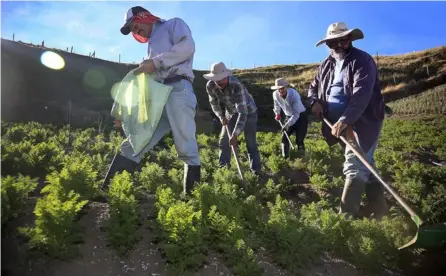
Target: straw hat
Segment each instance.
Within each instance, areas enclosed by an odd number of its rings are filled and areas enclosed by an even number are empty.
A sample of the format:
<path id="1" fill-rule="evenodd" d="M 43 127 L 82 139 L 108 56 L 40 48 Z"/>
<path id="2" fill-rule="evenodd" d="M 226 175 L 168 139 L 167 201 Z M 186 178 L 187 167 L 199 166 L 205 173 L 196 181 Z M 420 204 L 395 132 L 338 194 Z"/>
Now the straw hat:
<path id="1" fill-rule="evenodd" d="M 275 85 L 270 87 L 273 90 L 277 90 L 283 87 L 286 87 L 290 84 L 283 78 L 279 78 L 275 80 Z"/>
<path id="2" fill-rule="evenodd" d="M 211 66 L 210 73 L 206 74 L 203 75 L 204 78 L 208 80 L 217 81 L 221 80 L 228 76 L 232 74 L 232 71 L 226 68 L 225 64 L 223 62 L 219 62 L 217 63 L 213 63 Z"/>
<path id="3" fill-rule="evenodd" d="M 346 36 L 350 34 L 352 38 L 352 41 L 364 38 L 364 36 L 363 32 L 359 29 L 355 28 L 350 30 L 344 22 L 337 22 L 330 25 L 327 30 L 325 38 L 316 43 L 316 47 L 327 41 L 327 40 L 336 39 Z"/>

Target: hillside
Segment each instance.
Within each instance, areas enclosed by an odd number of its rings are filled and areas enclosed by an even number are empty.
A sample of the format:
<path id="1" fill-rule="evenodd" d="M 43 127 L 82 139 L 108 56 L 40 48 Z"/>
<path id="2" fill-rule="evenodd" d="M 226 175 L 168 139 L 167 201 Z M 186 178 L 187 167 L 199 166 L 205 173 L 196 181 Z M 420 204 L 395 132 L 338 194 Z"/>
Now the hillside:
<path id="1" fill-rule="evenodd" d="M 2 88 L 2 119 L 6 121 L 27 121 L 34 120 L 44 123 L 68 124 L 71 100 L 71 125 L 76 126 L 97 126 L 101 121 L 110 122 L 109 112 L 112 102 L 110 92 L 114 84 L 118 83 L 135 65 L 107 61 L 61 50 L 44 48 L 19 42 L 2 39 L 1 44 Z M 446 83 L 446 46 L 418 52 L 392 56 L 378 56 L 377 60 L 384 95 L 387 102 L 403 98 Z M 260 109 L 259 116 L 262 126 L 275 125 L 272 116 L 271 86 L 275 78 L 286 77 L 304 97 L 318 64 L 303 64 L 301 65 L 260 67 L 248 70 L 235 70 L 234 74 L 243 81 L 253 95 Z M 197 122 L 200 131 L 209 130 L 210 108 L 205 90 L 206 81 L 202 76 L 205 71 L 195 71 L 196 78 L 194 84 L 200 111 Z M 57 52 L 65 61 L 66 66 L 61 70 L 52 70 L 41 64 L 40 57 L 45 50 Z M 24 109 L 28 112 L 18 111 Z"/>
<path id="2" fill-rule="evenodd" d="M 405 98 L 394 101 L 388 104 L 391 109 L 392 109 L 394 114 L 403 115 L 417 115 L 440 114 L 446 114 L 446 83 L 436 87 L 419 94 L 409 96 Z"/>

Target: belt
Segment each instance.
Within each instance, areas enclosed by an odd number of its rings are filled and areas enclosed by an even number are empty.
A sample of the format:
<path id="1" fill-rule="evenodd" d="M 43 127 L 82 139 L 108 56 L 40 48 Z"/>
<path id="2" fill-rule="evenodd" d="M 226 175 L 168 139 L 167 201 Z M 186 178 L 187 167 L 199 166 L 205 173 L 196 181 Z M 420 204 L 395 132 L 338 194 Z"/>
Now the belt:
<path id="1" fill-rule="evenodd" d="M 189 78 L 183 75 L 177 75 L 170 77 L 166 78 L 163 80 L 163 84 L 168 84 L 177 82 L 183 80 L 183 79 L 188 81 L 190 82 Z"/>

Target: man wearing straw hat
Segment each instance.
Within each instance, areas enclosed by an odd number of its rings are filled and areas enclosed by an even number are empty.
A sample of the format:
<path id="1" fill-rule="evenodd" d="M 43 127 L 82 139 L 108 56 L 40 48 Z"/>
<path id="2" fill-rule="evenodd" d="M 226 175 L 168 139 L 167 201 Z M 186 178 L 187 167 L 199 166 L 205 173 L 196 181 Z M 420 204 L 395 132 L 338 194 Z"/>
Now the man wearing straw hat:
<path id="1" fill-rule="evenodd" d="M 270 88 L 275 91 L 273 93 L 275 120 L 279 121 L 281 120 L 280 115 L 282 109 L 286 116 L 286 121 L 282 126 L 282 141 L 281 145 L 282 151 L 282 155 L 284 158 L 288 158 L 290 145 L 288 139 L 293 132 L 296 136 L 296 142 L 299 151 L 305 151 L 304 140 L 307 132 L 308 118 L 305 107 L 302 103 L 300 95 L 295 89 L 288 87 L 288 82 L 282 78 L 275 79 L 275 85 Z"/>
<path id="2" fill-rule="evenodd" d="M 206 90 L 208 94 L 210 104 L 213 111 L 220 121 L 223 126 L 220 135 L 219 146 L 220 150 L 219 161 L 219 167 L 229 166 L 231 153 L 229 145 L 235 146 L 237 143 L 237 137 L 244 131 L 251 171 L 258 175 L 261 169 L 260 158 L 256 138 L 257 122 L 258 118 L 256 105 L 252 96 L 241 82 L 232 75 L 232 71 L 227 69 L 223 62 L 219 62 L 211 65 L 210 73 L 202 75 L 208 80 L 206 86 Z M 228 137 L 225 128 L 228 124 L 230 131 L 233 129 L 228 142 Z"/>
<path id="3" fill-rule="evenodd" d="M 364 38 L 363 32 L 359 29 L 349 29 L 344 22 L 331 23 L 327 30 L 325 38 L 319 41 L 316 46 L 325 43 L 330 50 L 330 54 L 320 65 L 314 78 L 310 85 L 308 93 L 309 104 L 314 115 L 319 117 L 323 116 L 334 125 L 332 129 L 326 124 L 322 122 L 322 133 L 330 146 L 340 141 L 338 137 L 346 131 L 348 140 L 352 141 L 370 164 L 374 166 L 373 157 L 383 124 L 385 107 L 378 78 L 379 76 L 377 67 L 371 55 L 353 46 L 352 41 Z M 384 190 L 382 186 L 349 148 L 340 142 L 345 149 L 345 159 L 343 172 L 346 177 L 340 208 L 340 213 L 345 213 L 354 217 L 358 215 L 362 195 L 365 190 L 368 201 L 368 210 L 376 217 L 380 217 L 387 212 L 387 204 L 384 197 Z"/>

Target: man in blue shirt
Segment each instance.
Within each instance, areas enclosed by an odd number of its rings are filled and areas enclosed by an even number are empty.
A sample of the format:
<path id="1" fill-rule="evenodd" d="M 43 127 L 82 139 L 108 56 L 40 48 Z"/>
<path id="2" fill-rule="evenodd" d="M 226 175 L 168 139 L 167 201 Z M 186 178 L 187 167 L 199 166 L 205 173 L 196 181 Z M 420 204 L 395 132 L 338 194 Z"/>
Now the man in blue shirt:
<path id="1" fill-rule="evenodd" d="M 286 132 L 290 137 L 294 132 L 296 136 L 296 143 L 300 152 L 305 151 L 304 140 L 307 132 L 308 118 L 305 107 L 302 102 L 299 94 L 295 89 L 288 87 L 288 83 L 284 78 L 275 79 L 275 85 L 270 88 L 274 90 L 273 95 L 275 119 L 280 122 L 280 114 L 282 109 L 286 116 L 286 120 L 283 125 L 282 132 L 283 130 L 281 147 L 282 149 L 282 155 L 285 159 L 289 157 L 289 151 L 290 145 L 285 133 Z"/>
<path id="2" fill-rule="evenodd" d="M 324 43 L 330 48 L 330 54 L 319 67 L 315 77 L 310 85 L 308 93 L 309 104 L 314 115 L 319 117 L 324 116 L 334 125 L 332 130 L 323 122 L 322 127 L 322 133 L 330 146 L 340 141 L 339 136 L 345 131 L 350 134 L 346 139 L 351 139 L 354 143 L 364 154 L 364 158 L 374 167 L 373 157 L 381 131 L 385 112 L 385 107 L 380 87 L 378 70 L 375 62 L 369 54 L 353 46 L 352 41 L 364 38 L 363 32 L 358 29 L 349 29 L 344 22 L 331 23 L 327 30 L 326 37 L 316 44 L 316 47 Z M 343 172 L 346 177 L 344 188 L 341 200 L 340 213 L 345 213 L 352 216 L 357 216 L 360 206 L 361 196 L 365 190 L 368 201 L 368 207 L 375 217 L 380 217 L 387 213 L 387 204 L 385 200 L 383 187 L 348 147 L 345 147 L 345 159 Z"/>

